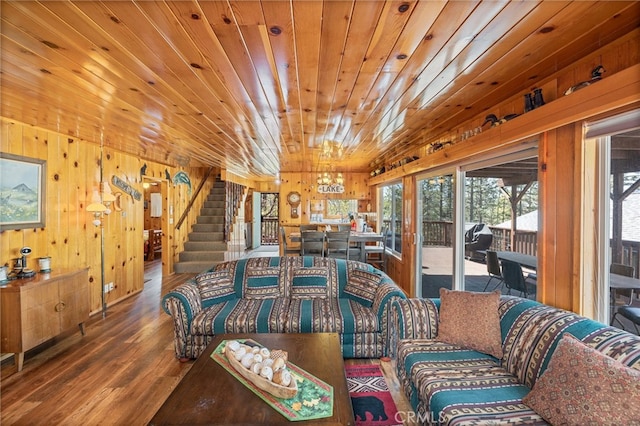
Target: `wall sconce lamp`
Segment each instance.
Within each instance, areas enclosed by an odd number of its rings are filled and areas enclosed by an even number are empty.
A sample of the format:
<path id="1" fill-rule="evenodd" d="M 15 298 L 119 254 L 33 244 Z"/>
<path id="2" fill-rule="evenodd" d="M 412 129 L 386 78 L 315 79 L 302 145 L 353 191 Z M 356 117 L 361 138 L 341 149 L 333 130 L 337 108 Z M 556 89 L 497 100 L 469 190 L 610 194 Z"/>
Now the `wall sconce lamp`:
<path id="1" fill-rule="evenodd" d="M 104 204 L 100 203 L 90 203 L 86 208 L 86 210 L 94 215 L 93 225 L 96 226 L 100 226 L 101 224 L 100 218 L 102 213 L 106 213 L 107 209 L 107 208 Z"/>

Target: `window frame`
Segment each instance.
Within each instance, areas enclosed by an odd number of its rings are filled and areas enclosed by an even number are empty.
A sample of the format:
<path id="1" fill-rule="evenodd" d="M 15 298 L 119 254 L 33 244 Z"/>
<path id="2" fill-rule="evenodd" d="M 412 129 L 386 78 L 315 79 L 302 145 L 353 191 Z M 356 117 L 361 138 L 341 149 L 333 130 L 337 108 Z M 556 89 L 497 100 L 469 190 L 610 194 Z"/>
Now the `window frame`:
<path id="1" fill-rule="evenodd" d="M 393 236 L 390 241 L 387 241 L 387 249 L 393 254 L 401 258 L 402 254 L 402 246 L 403 212 L 404 187 L 402 181 L 393 181 L 379 187 L 378 191 L 380 226 L 380 231 L 385 220 L 384 210 L 385 198 L 385 190 L 389 189 L 391 196 L 390 204 L 391 208 L 391 219 L 389 219 L 389 230 Z M 399 187 L 399 200 L 395 200 L 398 189 Z M 395 223 L 399 221 L 398 229 L 396 229 Z M 396 247 L 396 240 L 398 240 L 400 247 Z M 396 209 L 400 205 L 400 210 L 399 215 Z M 396 190 L 392 189 L 396 186 Z"/>

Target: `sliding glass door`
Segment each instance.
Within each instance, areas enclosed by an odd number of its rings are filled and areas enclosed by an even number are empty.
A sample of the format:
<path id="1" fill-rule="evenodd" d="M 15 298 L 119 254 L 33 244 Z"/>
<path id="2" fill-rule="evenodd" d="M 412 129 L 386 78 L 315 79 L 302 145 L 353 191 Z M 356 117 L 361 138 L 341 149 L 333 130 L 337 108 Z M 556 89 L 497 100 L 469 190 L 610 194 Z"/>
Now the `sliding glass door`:
<path id="1" fill-rule="evenodd" d="M 454 174 L 444 174 L 418 179 L 418 209 L 417 213 L 419 240 L 417 260 L 420 276 L 417 282 L 418 288 L 416 293 L 424 297 L 439 297 L 439 288 L 446 288 L 451 289 L 453 284 L 454 258 L 454 240 L 455 236 L 454 219 L 455 207 Z"/>
<path id="2" fill-rule="evenodd" d="M 417 180 L 417 228 L 418 234 L 416 295 L 423 297 L 439 297 L 440 288 L 475 291 L 489 291 L 500 287 L 500 278 L 487 285 L 491 276 L 486 261 L 486 251 L 514 251 L 534 259 L 533 265 L 523 267 L 523 274 L 535 276 L 535 258 L 537 250 L 538 207 L 537 186 L 537 147 L 533 142 L 526 147 L 518 151 L 461 165 L 455 170 L 419 176 Z M 535 297 L 535 282 L 532 282 L 531 297 Z M 499 265 L 497 275 L 501 274 Z"/>

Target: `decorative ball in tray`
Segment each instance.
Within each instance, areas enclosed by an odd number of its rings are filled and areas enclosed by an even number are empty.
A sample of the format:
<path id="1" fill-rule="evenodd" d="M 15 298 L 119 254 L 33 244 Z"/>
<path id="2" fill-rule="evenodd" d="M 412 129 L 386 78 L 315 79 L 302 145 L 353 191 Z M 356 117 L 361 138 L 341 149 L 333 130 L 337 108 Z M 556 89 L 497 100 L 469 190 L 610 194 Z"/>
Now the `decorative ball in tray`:
<path id="1" fill-rule="evenodd" d="M 277 397 L 285 399 L 293 398 L 298 392 L 297 384 L 295 379 L 287 368 L 287 352 L 280 350 L 275 350 L 271 351 L 264 347 L 246 345 L 235 340 L 231 340 L 226 343 L 223 351 L 230 365 L 243 377 L 257 387 Z"/>

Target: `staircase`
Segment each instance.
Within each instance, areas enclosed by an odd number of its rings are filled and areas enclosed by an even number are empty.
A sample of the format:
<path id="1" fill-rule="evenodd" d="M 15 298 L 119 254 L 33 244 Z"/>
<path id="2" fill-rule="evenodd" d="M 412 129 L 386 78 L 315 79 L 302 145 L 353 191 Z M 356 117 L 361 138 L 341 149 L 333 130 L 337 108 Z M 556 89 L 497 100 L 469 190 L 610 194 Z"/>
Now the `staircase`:
<path id="1" fill-rule="evenodd" d="M 225 260 L 225 253 L 227 249 L 227 244 L 224 239 L 225 201 L 226 192 L 224 181 L 216 181 L 202 208 L 197 220 L 188 236 L 189 240 L 184 244 L 184 251 L 179 254 L 179 260 L 174 266 L 175 273 L 200 273 Z"/>

